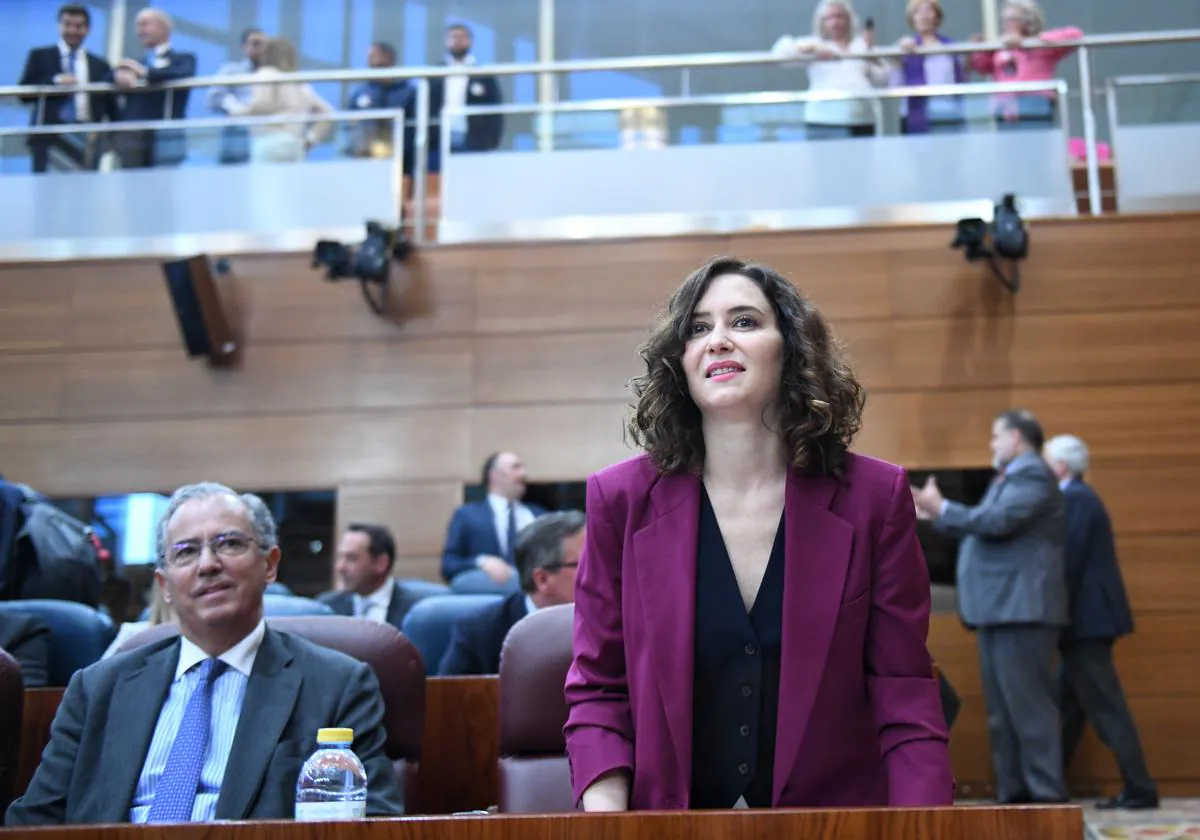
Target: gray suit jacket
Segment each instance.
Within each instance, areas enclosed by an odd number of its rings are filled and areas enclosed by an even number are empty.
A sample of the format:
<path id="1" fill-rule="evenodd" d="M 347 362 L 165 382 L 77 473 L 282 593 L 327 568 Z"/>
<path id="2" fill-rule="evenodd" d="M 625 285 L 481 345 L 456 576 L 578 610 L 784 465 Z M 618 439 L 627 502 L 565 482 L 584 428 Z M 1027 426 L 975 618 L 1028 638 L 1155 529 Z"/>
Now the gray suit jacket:
<path id="1" fill-rule="evenodd" d="M 973 508 L 951 501 L 933 525 L 939 532 L 961 539 L 957 565 L 957 591 L 961 618 L 969 628 L 1021 623 L 1064 626 L 1069 622 L 1064 558 L 1065 528 L 1064 498 L 1050 469 L 1036 454 L 1028 453 L 1015 458 L 989 488 L 981 502 Z"/>
<path id="2" fill-rule="evenodd" d="M 401 815 L 404 809 L 392 767 L 384 753 L 383 703 L 375 676 L 368 666 L 342 654 L 268 627 L 251 672 L 215 814 L 218 820 L 293 819 L 296 781 L 303 763 L 317 749 L 316 736 L 319 727 L 351 727 L 355 734 L 353 748 L 368 772 L 367 815 Z M 7 826 L 127 823 L 132 799 L 179 657 L 180 641 L 175 637 L 103 660 L 73 675 L 52 724 L 50 741 L 25 795 L 11 805 L 5 818 Z"/>

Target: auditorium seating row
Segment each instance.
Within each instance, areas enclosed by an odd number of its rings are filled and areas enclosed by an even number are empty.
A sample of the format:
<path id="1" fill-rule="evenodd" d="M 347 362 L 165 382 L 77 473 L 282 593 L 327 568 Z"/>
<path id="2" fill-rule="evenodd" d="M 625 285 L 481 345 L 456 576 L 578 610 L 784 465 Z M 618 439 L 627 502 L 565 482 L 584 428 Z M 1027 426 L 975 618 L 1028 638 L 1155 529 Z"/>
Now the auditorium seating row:
<path id="1" fill-rule="evenodd" d="M 411 813 L 441 813 L 497 807 L 505 813 L 558 813 L 574 811 L 562 730 L 567 714 L 562 688 L 571 659 L 572 605 L 541 610 L 517 624 L 506 639 L 499 677 L 440 680 L 478 686 L 474 703 L 456 705 L 457 738 L 464 748 L 439 755 L 431 749 L 432 777 L 427 781 L 422 747 L 428 729 L 426 668 L 417 646 L 391 625 L 333 615 L 280 615 L 268 617 L 268 626 L 340 651 L 370 665 L 379 681 L 385 707 L 386 755 L 391 760 Z M 5 805 L 26 786 L 46 742 L 61 690 L 47 689 L 27 692 L 33 702 L 25 703 L 19 668 L 0 650 L 0 805 Z M 128 650 L 178 635 L 175 624 L 151 626 L 123 642 L 120 650 Z M 473 785 L 446 786 L 444 774 L 452 756 L 465 762 L 447 773 L 477 780 Z M 467 765 L 479 768 L 481 755 L 492 768 L 472 773 Z"/>

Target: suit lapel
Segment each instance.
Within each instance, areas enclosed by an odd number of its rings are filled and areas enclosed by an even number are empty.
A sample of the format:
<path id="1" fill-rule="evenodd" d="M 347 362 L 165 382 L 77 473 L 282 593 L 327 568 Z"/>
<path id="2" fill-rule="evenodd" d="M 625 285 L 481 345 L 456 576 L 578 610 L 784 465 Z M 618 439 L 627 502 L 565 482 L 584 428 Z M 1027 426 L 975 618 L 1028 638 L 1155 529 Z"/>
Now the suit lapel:
<path id="1" fill-rule="evenodd" d="M 681 776 L 686 780 L 691 777 L 694 664 L 694 636 L 696 569 L 701 483 L 698 477 L 688 474 L 672 474 L 661 478 L 650 492 L 653 520 L 633 535 L 634 563 L 645 625 L 657 684 Z"/>
<path id="2" fill-rule="evenodd" d="M 147 656 L 140 666 L 123 675 L 114 688 L 109 704 L 109 717 L 105 730 L 103 752 L 106 771 L 96 777 L 102 816 L 100 822 L 127 822 L 131 804 L 160 714 L 173 679 L 179 656 L 180 645 L 177 639 Z"/>
<path id="3" fill-rule="evenodd" d="M 780 697 L 788 699 L 779 706 L 777 727 L 773 801 L 778 803 L 783 786 L 792 774 L 821 682 L 840 609 L 853 545 L 853 526 L 828 510 L 837 489 L 835 479 L 802 476 L 794 471 L 788 477 L 785 504 L 785 567 L 780 689 Z"/>
<path id="4" fill-rule="evenodd" d="M 246 819 L 262 785 L 271 757 L 290 718 L 298 696 L 302 679 L 299 670 L 289 667 L 293 660 L 280 635 L 268 627 L 249 678 L 215 813 L 217 820 L 239 820 Z"/>

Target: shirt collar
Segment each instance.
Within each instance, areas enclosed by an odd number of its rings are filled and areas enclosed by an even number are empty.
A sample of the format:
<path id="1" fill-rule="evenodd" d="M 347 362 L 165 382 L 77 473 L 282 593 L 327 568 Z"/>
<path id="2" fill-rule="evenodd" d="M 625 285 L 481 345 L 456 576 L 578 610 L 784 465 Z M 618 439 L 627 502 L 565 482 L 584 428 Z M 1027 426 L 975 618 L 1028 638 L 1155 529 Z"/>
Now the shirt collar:
<path id="1" fill-rule="evenodd" d="M 526 610 L 528 616 L 534 613 L 539 609 L 529 594 L 526 594 L 525 599 Z"/>
<path id="2" fill-rule="evenodd" d="M 64 40 L 60 39 L 58 43 L 59 52 L 64 57 L 70 56 L 71 48 Z M 84 45 L 82 44 L 75 50 L 79 53 L 85 53 L 86 51 Z"/>
<path id="3" fill-rule="evenodd" d="M 261 619 L 255 628 L 244 638 L 217 658 L 224 662 L 231 668 L 248 677 L 252 670 L 256 657 L 265 635 L 265 619 Z M 181 648 L 175 675 L 176 681 L 193 667 L 209 657 L 207 653 L 186 637 L 181 637 Z"/>
<path id="4" fill-rule="evenodd" d="M 169 41 L 167 41 L 150 50 L 156 57 L 160 57 L 164 56 L 171 51 L 171 46 Z"/>
<path id="5" fill-rule="evenodd" d="M 494 511 L 501 514 L 507 515 L 510 503 L 515 507 L 519 508 L 521 504 L 519 501 L 513 502 L 506 498 L 495 494 L 488 494 L 487 501 Z"/>
<path id="6" fill-rule="evenodd" d="M 390 605 L 391 600 L 394 588 L 394 583 L 393 579 L 389 577 L 378 589 L 364 596 L 358 595 L 355 596 L 369 604 L 381 606 L 386 610 Z"/>
<path id="7" fill-rule="evenodd" d="M 1067 477 L 1059 481 L 1059 486 L 1060 490 L 1064 490 L 1075 480 L 1071 477 Z"/>
<path id="8" fill-rule="evenodd" d="M 463 59 L 459 60 L 448 54 L 445 56 L 446 64 L 450 66 L 475 66 L 477 62 L 473 54 L 468 53 Z"/>

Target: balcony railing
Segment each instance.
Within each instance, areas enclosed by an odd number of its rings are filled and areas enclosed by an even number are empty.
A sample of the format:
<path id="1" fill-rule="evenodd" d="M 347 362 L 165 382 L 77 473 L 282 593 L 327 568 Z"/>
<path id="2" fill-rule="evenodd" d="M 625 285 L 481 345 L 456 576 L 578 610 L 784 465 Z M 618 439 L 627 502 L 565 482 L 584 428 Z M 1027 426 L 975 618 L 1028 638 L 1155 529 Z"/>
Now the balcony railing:
<path id="1" fill-rule="evenodd" d="M 89 172 L 60 177 L 8 175 L 1 180 L 20 201 L 6 201 L 0 257 L 33 259 L 218 250 L 292 248 L 314 236 L 343 235 L 366 219 L 398 220 L 403 208 L 414 239 L 422 241 L 436 220 L 440 242 L 518 237 L 555 238 L 935 220 L 990 214 L 992 202 L 1005 192 L 1017 193 L 1027 216 L 1074 213 L 1065 106 L 1045 127 L 1023 132 L 998 131 L 985 103 L 995 95 L 1051 93 L 1063 104 L 1069 92 L 1064 81 L 881 89 L 851 96 L 834 92 L 777 92 L 516 104 L 430 113 L 430 79 L 462 74 L 464 70 L 442 66 L 291 73 L 263 79 L 255 75 L 199 77 L 161 85 L 166 91 L 293 82 L 349 82 L 408 79 L 416 86 L 411 194 L 402 193 L 403 113 L 343 111 L 322 119 L 347 125 L 390 119 L 395 134 L 391 160 L 331 159 L 276 166 L 204 167 L 201 153 L 180 168 Z M 1164 193 L 1148 181 L 1161 167 L 1163 150 L 1182 156 L 1169 170 L 1199 172 L 1193 125 L 1171 126 L 1171 138 L 1120 126 L 1117 107 L 1120 89 L 1151 84 L 1144 76 L 1107 79 L 1108 118 L 1114 144 L 1120 150 L 1122 210 L 1200 205 L 1200 185 L 1171 176 L 1174 192 Z M 609 127 L 639 108 L 663 115 L 708 112 L 769 115 L 749 126 L 722 119 L 719 133 L 743 132 L 752 144 L 699 144 L 692 138 L 669 148 L 565 147 L 567 121 L 602 117 Z M 494 65 L 476 70 L 499 76 L 735 67 L 792 63 L 770 53 L 712 53 L 708 54 Z M 1101 213 L 1100 169 L 1089 52 L 1098 48 L 1200 41 L 1200 30 L 1100 35 L 1052 45 L 1030 40 L 1024 47 L 1078 47 L 1089 212 Z M 235 126 L 252 131 L 301 119 L 291 117 L 231 118 L 0 129 L 0 138 L 52 134 L 102 138 L 142 131 L 184 133 L 192 150 L 213 145 L 212 133 Z M 490 112 L 530 120 L 537 150 L 458 154 L 449 149 L 449 132 L 441 132 L 441 149 L 429 148 L 429 126 Z M 966 132 L 944 136 L 886 136 L 882 109 L 888 102 L 920 96 L 954 96 L 969 104 Z M 870 103 L 878 128 L 876 138 L 800 143 L 794 111 L 805 102 L 860 98 Z M 45 98 L 72 92 L 122 92 L 102 83 L 76 87 L 0 87 L 0 96 Z M 155 212 L 112 212 L 111 202 L 136 202 L 143 191 L 168 196 L 174 209 Z M 92 202 L 106 223 L 89 230 L 64 221 L 65 203 Z M 248 219 L 218 210 L 222 194 L 228 203 L 279 216 L 279 221 L 242 226 Z M 956 43 L 919 50 L 920 54 L 965 54 L 998 50 L 999 43 Z M 908 53 L 883 47 L 860 57 L 895 59 Z M 1197 84 L 1196 77 L 1154 77 L 1154 84 Z M 431 173 L 437 180 L 438 206 L 430 202 Z M 307 213 L 310 201 L 327 213 Z"/>

